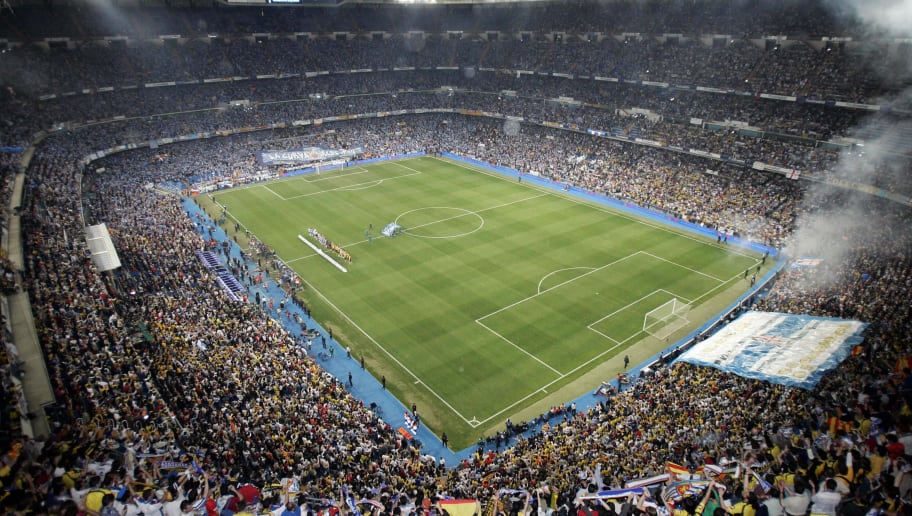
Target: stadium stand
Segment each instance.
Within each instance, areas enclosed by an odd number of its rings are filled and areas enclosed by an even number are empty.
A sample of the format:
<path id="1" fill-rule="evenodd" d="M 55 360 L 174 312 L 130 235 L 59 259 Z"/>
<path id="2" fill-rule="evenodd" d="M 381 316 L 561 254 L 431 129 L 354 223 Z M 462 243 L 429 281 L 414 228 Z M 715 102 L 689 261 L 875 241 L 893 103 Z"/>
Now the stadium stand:
<path id="1" fill-rule="evenodd" d="M 479 500 L 484 514 L 694 513 L 701 483 L 677 497 L 629 498 L 599 506 L 587 499 L 639 479 L 667 475 L 707 477 L 718 467 L 716 505 L 728 514 L 912 514 L 910 307 L 912 272 L 909 207 L 893 199 L 910 195 L 908 106 L 877 99 L 903 91 L 911 75 L 872 82 L 865 56 L 901 52 L 896 43 L 878 41 L 830 50 L 820 36 L 864 37 L 859 23 L 834 16 L 817 2 L 758 2 L 750 17 L 725 2 L 668 3 L 644 16 L 641 1 L 566 7 L 557 2 L 531 7 L 525 19 L 496 6 L 431 7 L 375 6 L 315 10 L 306 20 L 269 10 L 125 8 L 117 24 L 100 24 L 95 9 L 28 7 L 5 10 L 0 170 L 4 245 L 0 286 L 4 330 L 1 503 L 9 514 L 114 514 L 101 501 L 109 489 L 117 514 L 295 513 L 295 506 L 312 513 L 443 514 L 448 498 Z M 794 255 L 827 257 L 817 268 L 786 268 L 738 309 L 860 319 L 870 324 L 863 344 L 812 390 L 783 386 L 662 358 L 639 381 L 582 410 L 563 404 L 457 455 L 439 446 L 407 440 L 324 369 L 307 347 L 307 309 L 289 291 L 263 285 L 263 274 L 289 279 L 264 246 L 245 252 L 221 243 L 240 231 L 214 213 L 206 215 L 180 194 L 202 171 L 253 177 L 258 171 L 250 157 L 276 137 L 320 142 L 333 147 L 361 146 L 374 156 L 440 149 L 553 179 L 770 245 Z M 79 239 L 85 225 L 102 222 L 109 226 L 124 266 L 115 274 L 98 273 Z M 295 120 L 416 108 L 433 112 L 335 122 L 332 130 L 292 128 Z M 28 365 L 11 319 L 30 305 L 40 357 Z M 30 407 L 22 387 L 45 369 L 55 404 Z M 265 130 L 149 148 L 147 141 L 241 128 Z M 505 131 L 502 118 L 466 114 L 479 111 L 524 118 L 520 133 Z M 708 43 L 652 35 L 696 33 L 733 35 Z M 820 220 L 840 221 L 830 238 L 813 238 Z M 644 85 L 641 81 L 711 87 L 719 93 Z M 120 145 L 132 148 L 86 165 L 86 156 Z M 800 177 L 750 168 L 755 161 L 802 173 Z M 877 115 L 836 101 L 898 108 Z M 800 35 L 799 39 L 766 47 L 766 34 Z M 305 29 L 316 36 L 256 38 L 255 34 L 292 34 Z M 441 36 L 448 30 L 472 33 L 454 41 Z M 404 34 L 416 27 L 429 33 L 419 41 Z M 343 40 L 325 34 L 349 31 L 361 36 Z M 181 41 L 161 41 L 160 34 L 187 34 Z M 257 298 L 257 302 L 227 302 L 229 296 Z M 701 149 L 720 158 L 693 155 L 685 149 Z M 658 117 L 628 116 L 634 107 Z M 341 72 L 307 78 L 305 71 Z M 282 298 L 294 312 L 270 304 Z M 631 136 L 665 145 L 640 145 Z M 568 96 L 582 104 L 553 101 Z"/>

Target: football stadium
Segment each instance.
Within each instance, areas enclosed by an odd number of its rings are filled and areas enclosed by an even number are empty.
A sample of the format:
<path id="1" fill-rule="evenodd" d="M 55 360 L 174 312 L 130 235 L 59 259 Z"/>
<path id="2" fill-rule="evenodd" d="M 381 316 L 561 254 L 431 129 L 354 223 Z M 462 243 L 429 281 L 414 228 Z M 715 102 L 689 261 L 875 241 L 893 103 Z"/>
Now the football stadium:
<path id="1" fill-rule="evenodd" d="M 4 330 L 1 503 L 4 514 L 176 515 L 548 515 L 771 516 L 912 514 L 912 258 L 912 2 L 754 0 L 483 0 L 7 0 L 0 4 L 0 169 L 3 179 L 0 302 Z"/>

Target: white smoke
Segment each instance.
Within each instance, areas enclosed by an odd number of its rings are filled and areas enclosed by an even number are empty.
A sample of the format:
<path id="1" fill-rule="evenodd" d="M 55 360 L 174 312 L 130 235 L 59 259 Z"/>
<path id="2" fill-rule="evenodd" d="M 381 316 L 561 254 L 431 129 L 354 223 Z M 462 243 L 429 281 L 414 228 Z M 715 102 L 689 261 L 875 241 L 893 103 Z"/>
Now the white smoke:
<path id="1" fill-rule="evenodd" d="M 519 121 L 512 119 L 508 119 L 504 121 L 502 129 L 505 136 L 517 136 L 521 130 Z"/>
<path id="2" fill-rule="evenodd" d="M 907 37 L 912 36 L 912 0 L 839 0 L 835 2 L 837 10 L 848 10 L 870 29 L 869 35 L 890 35 L 894 37 Z"/>
<path id="3" fill-rule="evenodd" d="M 860 249 L 876 245 L 876 240 L 891 230 L 892 219 L 881 217 L 876 205 L 888 201 L 852 188 L 842 189 L 811 183 L 806 193 L 791 241 L 785 251 L 792 258 L 806 256 L 823 258 L 836 271 L 849 257 Z M 894 190 L 909 196 L 909 174 L 910 160 L 901 154 L 909 152 L 894 139 L 896 135 L 912 130 L 912 123 L 908 119 L 882 114 L 874 114 L 849 131 L 848 135 L 865 141 L 863 146 L 850 148 L 842 151 L 837 162 L 826 171 L 827 177 L 885 190 Z M 848 25 L 860 24 L 860 39 L 879 42 L 880 60 L 871 55 L 855 57 L 884 85 L 908 84 L 907 78 L 912 76 L 912 56 L 891 40 L 912 35 L 912 0 L 834 0 L 830 3 L 834 16 L 855 18 Z M 863 101 L 907 109 L 912 98 L 912 87 L 885 97 Z M 825 284 L 829 278 L 819 277 Z"/>

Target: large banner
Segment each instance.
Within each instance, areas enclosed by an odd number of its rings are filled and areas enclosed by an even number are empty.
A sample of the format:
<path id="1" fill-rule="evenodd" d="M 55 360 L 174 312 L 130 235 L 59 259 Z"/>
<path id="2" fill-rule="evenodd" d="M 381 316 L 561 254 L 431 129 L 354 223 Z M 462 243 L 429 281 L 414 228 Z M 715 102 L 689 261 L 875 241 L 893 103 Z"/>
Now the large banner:
<path id="1" fill-rule="evenodd" d="M 867 324 L 852 320 L 751 311 L 744 314 L 704 341 L 697 344 L 681 356 L 679 360 L 694 364 L 712 367 L 746 377 L 810 389 L 816 385 L 825 373 L 833 369 L 851 353 L 852 348 L 863 341 L 861 334 Z"/>
<path id="2" fill-rule="evenodd" d="M 326 149 L 318 147 L 309 147 L 300 150 L 280 151 L 262 151 L 257 153 L 260 163 L 267 165 L 296 164 L 301 163 L 310 163 L 316 161 L 327 161 L 331 160 L 352 158 L 363 154 L 362 148 L 358 147 L 350 149 Z"/>

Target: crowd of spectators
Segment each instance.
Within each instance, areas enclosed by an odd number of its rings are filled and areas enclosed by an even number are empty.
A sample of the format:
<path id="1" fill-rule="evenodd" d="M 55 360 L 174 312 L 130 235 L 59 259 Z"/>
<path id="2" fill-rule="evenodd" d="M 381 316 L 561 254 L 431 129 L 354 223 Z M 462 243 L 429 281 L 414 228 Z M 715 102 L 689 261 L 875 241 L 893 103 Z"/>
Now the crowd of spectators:
<path id="1" fill-rule="evenodd" d="M 791 41 L 767 49 L 748 40 L 725 40 L 723 45 L 709 45 L 697 38 L 679 41 L 652 37 L 633 37 L 620 41 L 612 36 L 596 41 L 568 36 L 560 41 L 507 39 L 492 41 L 480 38 L 451 39 L 434 35 L 420 37 L 398 33 L 384 40 L 361 37 L 353 39 L 298 39 L 283 37 L 254 40 L 250 37 L 190 39 L 185 42 L 156 40 L 113 43 L 109 41 L 76 43 L 72 48 L 43 48 L 34 44 L 12 47 L 0 56 L 0 61 L 11 73 L 3 80 L 19 94 L 32 97 L 106 87 L 120 87 L 170 81 L 199 83 L 203 79 L 295 74 L 320 71 L 339 72 L 368 69 L 457 67 L 477 73 L 480 68 L 568 74 L 588 88 L 598 88 L 596 76 L 749 92 L 761 92 L 800 97 L 868 103 L 874 103 L 908 85 L 908 72 L 901 67 L 890 70 L 875 67 L 895 53 L 909 52 L 894 42 L 860 43 L 848 50 L 841 47 L 817 48 L 803 41 Z M 889 82 L 869 80 L 871 76 L 892 76 Z"/>
<path id="2" fill-rule="evenodd" d="M 591 513 L 579 496 L 663 472 L 668 461 L 693 469 L 709 464 L 755 471 L 770 487 L 747 475 L 718 478 L 731 514 L 752 514 L 764 508 L 772 516 L 814 500 L 813 512 L 858 516 L 873 508 L 891 514 L 912 514 L 912 463 L 909 458 L 912 374 L 908 368 L 912 237 L 907 206 L 710 160 L 560 129 L 452 113 L 390 117 L 258 132 L 117 154 L 84 171 L 79 160 L 95 150 L 151 139 L 342 114 L 432 107 L 481 110 L 586 128 L 618 129 L 619 133 L 789 166 L 845 171 L 839 154 L 677 122 L 693 117 L 739 120 L 802 133 L 839 134 L 859 119 L 845 111 L 724 96 L 706 99 L 695 93 L 653 94 L 633 85 L 569 86 L 553 78 L 448 74 L 447 81 L 419 72 L 187 87 L 180 99 L 155 90 L 80 96 L 43 103 L 7 97 L 11 123 L 2 130 L 7 142 L 27 145 L 32 135 L 71 109 L 81 121 L 128 113 L 140 118 L 57 131 L 41 142 L 26 172 L 22 216 L 26 287 L 57 402 L 54 435 L 12 439 L 0 461 L 1 503 L 7 512 L 74 514 L 81 508 L 99 514 L 116 514 L 244 513 L 249 510 L 351 512 L 343 498 L 367 499 L 378 514 L 431 513 L 435 501 L 447 497 L 480 499 L 486 513 Z M 791 247 L 825 258 L 818 268 L 786 268 L 752 304 L 753 309 L 854 318 L 870 323 L 864 344 L 811 392 L 780 386 L 690 365 L 659 363 L 654 374 L 585 410 L 562 406 L 544 419 L 545 425 L 504 450 L 479 450 L 458 464 L 444 465 L 390 427 L 314 361 L 297 336 L 301 324 L 266 303 L 231 303 L 195 253 L 211 246 L 215 219 L 187 215 L 179 196 L 151 190 L 149 186 L 259 172 L 256 150 L 309 146 L 358 147 L 375 156 L 426 150 L 451 151 L 663 211 L 669 215 L 787 249 Z M 235 65 L 249 74 L 261 62 L 281 63 L 296 52 L 295 42 L 276 44 L 263 61 L 240 39 L 188 57 L 228 74 Z M 762 76 L 800 94 L 808 83 L 789 71 L 793 62 L 806 76 L 825 77 L 806 48 L 797 47 L 790 59 L 762 55 Z M 97 273 L 80 240 L 85 224 L 106 222 L 124 266 L 114 274 Z M 57 63 L 87 81 L 126 68 L 149 81 L 133 61 L 89 50 Z M 530 66 L 577 62 L 549 47 L 525 51 L 497 43 L 479 54 Z M 262 273 L 265 266 L 234 252 L 230 260 L 242 279 Z M 405 84 L 435 89 L 450 82 L 458 88 L 478 82 L 480 92 L 405 93 Z M 814 220 L 845 220 L 835 239 L 813 238 Z M 639 65 L 663 58 L 653 43 L 629 42 Z M 18 155 L 3 154 L 3 198 L 9 199 Z M 578 107 L 542 100 L 569 92 L 607 107 Z M 636 107 L 655 110 L 666 120 L 623 117 L 616 111 Z M 684 64 L 704 50 L 685 44 L 667 53 Z M 216 107 L 243 94 L 260 98 L 253 108 Z M 720 50 L 734 79 L 744 54 L 726 49 Z M 500 489 L 527 491 L 530 508 L 524 510 L 521 497 L 500 499 Z M 19 283 L 7 263 L 3 290 L 12 293 Z M 175 50 L 165 48 L 149 69 L 161 70 Z M 353 67 L 360 59 L 353 50 L 332 57 Z M 164 116 L 173 105 L 202 112 Z M 308 97 L 324 88 L 333 92 L 327 100 Z M 650 73 L 620 61 L 624 73 Z M 607 514 L 632 509 L 606 504 Z M 307 59 L 330 59 L 317 48 Z"/>
<path id="3" fill-rule="evenodd" d="M 829 297 L 798 294 L 800 275 L 787 272 L 758 307 L 880 320 L 862 355 L 843 364 L 840 376 L 857 382 L 830 380 L 811 394 L 687 365 L 660 368 L 656 375 L 582 413 L 565 409 L 536 433 L 503 452 L 479 452 L 450 470 L 423 454 L 345 391 L 344 384 L 322 371 L 288 331 L 260 305 L 224 303 L 220 289 L 196 261 L 193 252 L 206 245 L 202 229 L 212 221 L 186 218 L 176 196 L 136 194 L 145 184 L 185 180 L 206 165 L 218 172 L 240 166 L 256 169 L 251 152 L 274 145 L 285 136 L 274 132 L 262 138 L 248 135 L 118 155 L 103 162 L 106 172 L 87 176 L 83 186 L 88 217 L 108 223 L 125 267 L 121 279 L 95 274 L 69 234 L 79 234 L 75 160 L 91 143 L 60 134 L 47 141 L 29 171 L 30 202 L 25 208 L 30 294 L 63 411 L 82 421 L 73 435 L 63 432 L 39 451 L 36 442 L 12 464 L 10 484 L 34 497 L 6 499 L 38 502 L 33 493 L 54 492 L 55 504 L 98 486 L 117 487 L 132 482 L 164 489 L 177 479 L 145 455 L 169 454 L 171 446 L 193 453 L 211 481 L 209 496 L 227 506 L 232 496 L 229 486 L 252 483 L 267 495 L 282 478 L 296 477 L 302 487 L 299 500 L 318 510 L 325 499 L 339 499 L 341 485 L 392 510 L 394 494 L 401 512 L 443 494 L 490 500 L 501 487 L 553 493 L 532 505 L 572 507 L 577 489 L 621 486 L 624 481 L 661 472 L 667 460 L 695 467 L 705 462 L 754 461 L 756 469 L 782 475 L 801 469 L 811 482 L 823 482 L 827 469 L 852 453 L 859 465 L 867 454 L 867 433 L 848 445 L 836 437 L 855 437 L 852 432 L 833 433 L 826 441 L 828 417 L 856 413 L 860 424 L 876 415 L 880 432 L 906 431 L 905 418 L 888 416 L 904 406 L 897 378 L 887 375 L 904 352 L 902 337 L 909 325 L 908 308 L 897 307 L 910 280 L 908 229 L 899 225 L 905 212 L 887 205 L 872 206 L 865 219 L 897 217 L 880 232 L 860 234 L 874 254 L 860 256 L 872 272 L 861 288 L 850 274 L 832 284 L 848 299 L 837 305 Z M 377 155 L 423 149 L 446 140 L 455 150 L 497 163 L 557 174 L 555 178 L 588 189 L 611 189 L 644 175 L 643 185 L 627 191 L 648 192 L 676 177 L 692 191 L 705 181 L 708 195 L 719 176 L 728 184 L 723 193 L 762 220 L 772 192 L 795 209 L 801 193 L 794 182 L 766 177 L 766 185 L 745 174 L 715 176 L 697 171 L 700 165 L 635 147 L 602 151 L 595 138 L 552 129 L 505 131 L 503 125 L 469 117 L 431 115 L 341 124 L 290 137 L 290 144 L 358 145 Z M 882 487 L 849 486 L 864 506 L 897 496 L 888 479 L 903 477 L 902 465 L 897 459 L 882 473 L 866 470 Z M 188 498 L 204 506 L 202 487 L 208 480 L 195 472 L 189 490 L 176 491 L 171 501 Z M 683 196 L 672 187 L 666 197 L 710 211 L 697 196 Z M 86 471 L 68 494 L 61 488 L 69 471 Z M 819 201 L 818 209 L 843 205 L 836 194 Z M 819 465 L 795 458 L 815 446 Z M 850 260 L 827 265 L 842 271 L 859 267 Z M 144 323 L 151 340 L 136 334 L 136 323 Z M 98 465 L 109 464 L 114 474 L 97 474 Z M 741 486 L 729 483 L 729 491 L 741 498 Z M 751 443 L 751 458 L 742 457 L 745 442 Z M 152 500 L 127 502 L 128 511 Z M 854 303 L 869 307 L 865 312 L 851 309 Z"/>
<path id="4" fill-rule="evenodd" d="M 117 170 L 193 170 L 197 172 L 191 182 L 238 176 L 253 176 L 265 168 L 255 158 L 255 152 L 277 147 L 297 148 L 315 145 L 330 148 L 361 146 L 369 156 L 392 155 L 425 150 L 446 150 L 548 178 L 664 212 L 684 220 L 778 247 L 782 245 L 797 213 L 802 184 L 782 176 L 763 174 L 685 154 L 678 154 L 556 129 L 526 125 L 516 134 L 506 135 L 503 121 L 456 115 L 441 114 L 391 118 L 372 122 L 348 122 L 302 134 L 298 131 L 270 131 L 261 135 L 219 139 L 203 144 L 219 150 L 204 154 L 197 152 L 201 143 L 191 142 L 126 154 L 118 158 L 129 162 L 115 166 Z"/>
<path id="5" fill-rule="evenodd" d="M 818 51 L 801 42 L 778 49 L 762 50 L 751 43 L 736 41 L 720 49 L 694 41 L 670 44 L 650 39 L 620 42 L 612 38 L 592 43 L 574 40 L 558 43 L 504 41 L 490 42 L 403 38 L 386 40 L 251 40 L 247 39 L 191 41 L 185 43 L 87 44 L 71 49 L 42 50 L 37 47 L 17 47 L 0 55 L 12 71 L 7 80 L 32 82 L 50 90 L 27 88 L 17 96 L 15 85 L 6 91 L 11 122 L 4 130 L 4 140 L 15 144 L 29 129 L 68 126 L 90 120 L 124 118 L 131 127 L 111 125 L 121 144 L 142 141 L 157 127 L 166 135 L 302 120 L 346 112 L 369 112 L 391 108 L 464 108 L 495 112 L 584 129 L 606 130 L 619 137 L 641 137 L 684 148 L 695 148 L 745 161 L 760 161 L 788 169 L 847 178 L 835 166 L 839 152 L 819 142 L 844 136 L 877 138 L 884 135 L 885 151 L 907 155 L 912 131 L 883 129 L 897 126 L 896 116 L 885 114 L 867 121 L 861 111 L 824 105 L 761 99 L 748 96 L 535 75 L 520 75 L 476 70 L 480 55 L 501 60 L 494 68 L 548 70 L 552 64 L 564 65 L 597 46 L 591 56 L 614 56 L 610 71 L 591 71 L 638 80 L 664 80 L 673 85 L 689 81 L 685 74 L 672 71 L 678 66 L 704 74 L 708 83 L 723 89 L 766 90 L 745 84 L 741 76 L 724 79 L 733 70 L 749 70 L 751 82 L 773 80 L 809 89 L 810 77 L 845 77 L 847 88 L 866 83 L 855 74 L 831 69 L 817 71 L 808 56 L 821 55 L 828 66 L 850 67 L 875 61 L 859 59 L 838 47 Z M 22 93 L 98 87 L 101 83 L 78 83 L 81 76 L 93 81 L 115 77 L 126 83 L 191 79 L 196 83 L 154 88 L 124 89 L 35 101 Z M 437 63 L 470 67 L 454 70 L 378 71 L 355 74 L 342 73 L 306 78 L 249 80 L 260 73 L 299 73 L 310 69 L 342 70 L 380 68 L 385 58 L 391 66 L 433 66 Z M 878 183 L 881 174 L 865 175 L 875 187 L 905 192 L 894 184 L 902 174 L 893 174 Z M 243 77 L 239 82 L 198 84 L 204 75 Z M 746 61 L 739 65 L 726 56 L 723 66 L 711 66 L 712 58 L 704 53 L 743 57 Z M 130 120 L 136 117 L 170 113 L 169 120 Z M 860 123 L 882 129 L 864 134 L 852 129 Z M 244 109 L 230 109 L 229 103 L 238 100 L 251 103 Z M 724 129 L 709 130 L 702 122 L 722 122 Z M 547 99 L 572 98 L 580 104 L 561 104 Z M 403 62 L 404 56 L 427 56 L 421 62 Z M 187 61 L 186 75 L 175 64 L 176 59 Z M 638 118 L 628 116 L 637 110 L 652 113 Z M 648 70 L 661 70 L 667 77 L 650 76 Z M 290 69 L 261 68 L 273 62 Z M 455 94 L 421 93 L 453 89 Z M 121 72 L 128 69 L 142 77 L 129 77 Z M 840 88 L 828 78 L 827 89 Z M 904 80 L 900 76 L 893 84 L 900 88 Z M 724 77 L 714 80 L 717 67 Z M 799 97 L 810 92 L 790 91 Z M 357 61 L 370 55 L 371 63 Z M 576 75 L 585 73 L 573 64 Z M 803 56 L 792 60 L 783 54 Z"/>
<path id="6" fill-rule="evenodd" d="M 306 78 L 271 79 L 119 90 L 36 101 L 13 93 L 6 104 L 12 121 L 4 131 L 5 141 L 15 143 L 31 130 L 115 118 L 128 121 L 109 125 L 117 143 L 142 142 L 157 128 L 162 136 L 325 117 L 331 114 L 380 111 L 391 108 L 462 108 L 496 112 L 537 122 L 546 121 L 577 128 L 609 131 L 618 137 L 641 137 L 684 148 L 695 148 L 749 162 L 760 161 L 789 169 L 855 180 L 836 167 L 838 151 L 819 142 L 846 137 L 881 139 L 885 151 L 907 155 L 912 131 L 890 129 L 904 124 L 902 117 L 885 113 L 866 120 L 862 111 L 823 105 L 762 99 L 744 96 L 545 76 L 502 73 L 469 69 L 453 70 L 378 71 L 355 74 L 342 73 Z M 255 42 L 239 39 L 226 42 L 220 60 L 159 45 L 148 46 L 160 59 L 144 55 L 145 46 L 116 48 L 88 46 L 50 51 L 66 58 L 59 64 L 38 48 L 17 48 L 0 56 L 16 72 L 9 80 L 25 80 L 34 73 L 37 82 L 59 93 L 79 77 L 100 79 L 125 76 L 105 67 L 120 61 L 112 53 L 131 51 L 151 71 L 140 79 L 184 79 L 173 65 L 175 56 L 188 60 L 188 70 L 206 75 L 197 63 L 229 63 L 232 69 L 216 68 L 210 73 L 246 77 L 262 72 L 276 72 L 260 68 L 263 62 L 289 63 L 304 56 L 317 61 L 300 66 L 340 70 L 378 66 L 357 62 L 358 56 L 386 56 L 393 67 L 403 57 L 425 52 L 436 57 L 420 64 L 453 59 L 454 50 L 463 41 L 422 41 L 419 49 L 404 50 L 397 45 L 414 45 L 403 40 L 312 40 L 305 52 L 293 48 L 301 42 L 284 39 Z M 678 62 L 704 62 L 700 51 L 748 55 L 757 52 L 777 54 L 778 50 L 762 51 L 750 43 L 734 43 L 722 49 L 690 43 L 680 45 L 693 55 L 686 59 L 674 51 L 666 63 L 637 64 L 643 59 L 660 59 L 664 54 L 653 49 L 618 58 L 618 67 L 669 70 Z M 807 77 L 816 74 L 806 61 L 768 58 L 770 62 L 794 63 L 789 74 L 778 68 L 768 73 L 749 62 L 737 67 L 729 58 L 719 70 L 749 69 L 754 80 L 770 77 L 807 85 Z M 485 46 L 484 55 L 504 54 L 502 67 L 540 69 L 541 63 L 523 63 L 524 54 L 537 58 L 559 52 L 536 47 L 539 43 L 511 48 L 517 43 L 506 41 L 503 52 Z M 896 185 L 903 174 L 865 174 L 865 180 L 877 187 L 905 193 L 909 188 Z M 846 65 L 857 61 L 843 51 L 817 51 L 800 42 L 794 46 L 828 56 L 825 62 Z M 623 48 L 660 45 L 652 40 L 622 43 L 610 39 L 596 45 L 619 45 Z M 187 47 L 208 49 L 221 43 L 189 41 Z M 229 103 L 238 99 L 250 103 L 246 109 L 230 109 Z M 563 104 L 547 100 L 568 96 L 580 104 Z M 721 122 L 725 130 L 709 130 L 702 122 Z M 688 66 L 690 70 L 712 73 L 713 66 Z M 124 62 L 114 67 L 137 71 L 137 65 Z M 651 116 L 629 117 L 636 109 L 650 112 Z M 50 81 L 41 67 L 62 76 Z M 571 57 L 557 54 L 554 63 L 566 63 Z M 864 82 L 854 77 L 846 82 L 853 87 Z M 550 46 L 576 48 L 577 43 L 563 43 Z M 861 123 L 872 129 L 865 132 L 853 129 Z M 666 77 L 674 85 L 682 77 Z M 612 53 L 599 51 L 591 55 L 602 56 Z M 828 79 L 827 88 L 839 88 Z M 132 119 L 155 114 L 153 119 Z M 455 93 L 439 94 L 452 88 Z"/>
<path id="7" fill-rule="evenodd" d="M 824 140 L 843 134 L 863 118 L 861 112 L 833 107 L 758 99 L 751 96 L 725 95 L 612 83 L 597 83 L 553 77 L 477 72 L 472 78 L 457 70 L 419 70 L 354 74 L 336 74 L 311 78 L 249 81 L 124 90 L 79 96 L 77 101 L 68 96 L 34 103 L 22 100 L 7 107 L 15 118 L 10 128 L 34 123 L 45 129 L 57 123 L 104 119 L 217 108 L 227 106 L 231 100 L 247 100 L 256 106 L 281 101 L 308 100 L 317 95 L 326 98 L 355 95 L 433 90 L 446 87 L 498 95 L 510 90 L 518 96 L 541 99 L 569 97 L 585 104 L 592 104 L 612 114 L 617 109 L 639 108 L 653 111 L 665 119 L 688 121 L 693 118 L 709 121 L 735 120 L 763 130 Z"/>
<path id="8" fill-rule="evenodd" d="M 168 113 L 145 118 L 134 117 L 94 125 L 90 131 L 111 144 L 144 143 L 153 135 L 162 137 L 243 127 L 284 124 L 341 114 L 378 112 L 390 109 L 467 109 L 523 118 L 534 123 L 555 123 L 580 130 L 595 129 L 608 132 L 619 138 L 641 137 L 673 146 L 703 150 L 747 162 L 759 161 L 788 169 L 827 175 L 838 172 L 843 179 L 852 179 L 852 168 L 835 168 L 840 153 L 831 147 L 820 146 L 814 136 L 822 138 L 849 125 L 838 117 L 840 111 L 853 120 L 851 113 L 823 107 L 814 110 L 802 108 L 785 109 L 775 103 L 734 97 L 714 104 L 698 94 L 664 100 L 657 95 L 644 95 L 639 88 L 621 86 L 612 98 L 607 97 L 611 92 L 602 90 L 606 103 L 595 105 L 570 104 L 553 101 L 549 91 L 536 92 L 539 96 L 505 94 L 501 91 L 451 90 L 439 87 L 422 91 L 395 90 L 372 94 L 356 93 L 362 90 L 361 81 L 354 79 L 353 93 L 316 99 L 306 97 L 293 101 L 266 100 L 244 107 L 219 106 L 176 113 L 161 106 L 159 113 Z M 735 125 L 711 127 L 693 124 L 691 119 L 702 116 L 726 124 L 738 116 L 742 124 L 770 123 L 769 132 L 739 129 Z M 864 174 L 857 178 L 881 188 L 888 187 L 901 193 L 909 190 L 899 182 L 900 174 L 892 174 L 884 184 L 879 184 L 878 174 Z M 394 74 L 385 76 L 387 86 L 410 84 L 410 76 L 398 77 Z M 212 90 L 204 87 L 199 91 L 191 89 L 185 99 L 204 99 Z M 651 110 L 659 117 L 631 116 L 632 109 Z M 797 125 L 806 139 L 782 140 L 792 134 Z M 768 104 L 773 114 L 760 115 Z M 733 109 L 733 115 L 725 116 L 725 107 Z M 892 124 L 891 120 L 881 120 L 886 127 Z M 329 83 L 343 83 L 341 77 Z"/>

